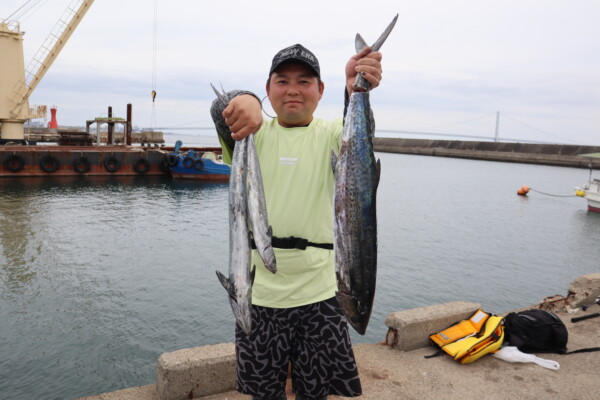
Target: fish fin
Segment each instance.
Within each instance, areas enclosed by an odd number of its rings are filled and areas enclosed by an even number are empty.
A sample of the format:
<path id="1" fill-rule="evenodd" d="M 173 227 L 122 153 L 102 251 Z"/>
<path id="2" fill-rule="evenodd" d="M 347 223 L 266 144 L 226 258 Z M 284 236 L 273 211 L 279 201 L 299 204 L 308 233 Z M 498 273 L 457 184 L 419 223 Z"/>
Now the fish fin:
<path id="1" fill-rule="evenodd" d="M 376 166 L 376 180 L 375 191 L 376 189 L 377 191 L 380 180 L 381 166 L 380 159 L 377 159 Z"/>
<path id="2" fill-rule="evenodd" d="M 256 269 L 256 265 L 253 265 L 250 272 L 250 287 L 252 287 L 254 282 Z"/>
<path id="3" fill-rule="evenodd" d="M 275 274 L 277 271 L 277 267 L 275 255 L 273 248 L 271 244 L 271 251 L 273 254 L 273 261 L 268 267 L 265 263 L 266 268 L 272 273 Z M 272 228 L 269 224 L 269 227 L 267 233 L 268 236 L 271 241 L 272 239 Z"/>
<path id="4" fill-rule="evenodd" d="M 394 27 L 397 21 L 399 15 L 397 13 L 396 15 L 391 22 L 386 28 L 385 30 L 372 46 L 372 51 L 378 51 L 386 40 L 389 35 Z"/>
<path id="5" fill-rule="evenodd" d="M 226 105 L 230 102 L 229 101 L 225 95 L 224 89 L 223 92 L 223 93 L 218 92 L 218 91 L 211 82 L 211 86 L 218 99 L 225 105 Z M 221 88 L 223 89 L 222 86 L 221 84 Z"/>
<path id="6" fill-rule="evenodd" d="M 398 18 L 398 13 L 392 21 L 385 30 L 375 42 L 371 47 L 371 51 L 379 51 L 379 50 L 391 32 L 395 25 Z M 368 92 L 370 89 L 370 84 L 362 75 L 358 74 L 354 83 L 352 86 L 352 89 L 357 92 Z M 357 34 L 355 41 L 355 46 L 357 50 L 361 43 L 361 41 L 365 43 L 364 39 Z"/>
<path id="7" fill-rule="evenodd" d="M 332 150 L 331 149 L 331 154 L 330 156 L 332 171 L 334 174 L 335 177 L 336 166 L 337 164 L 337 159 L 338 157 L 336 153 Z"/>
<path id="8" fill-rule="evenodd" d="M 247 291 L 247 297 L 251 300 L 249 300 L 251 305 L 252 294 L 252 290 L 255 277 L 256 265 L 253 265 L 250 270 L 250 277 L 249 275 L 250 284 Z"/>
<path id="9" fill-rule="evenodd" d="M 366 42 L 362 36 L 358 33 L 357 32 L 355 39 L 355 45 L 356 53 L 360 53 L 364 48 L 368 46 Z"/>
<path id="10" fill-rule="evenodd" d="M 230 280 L 219 271 L 217 269 L 216 273 L 219 280 L 227 292 L 229 296 L 233 299 L 235 299 L 235 290 Z"/>

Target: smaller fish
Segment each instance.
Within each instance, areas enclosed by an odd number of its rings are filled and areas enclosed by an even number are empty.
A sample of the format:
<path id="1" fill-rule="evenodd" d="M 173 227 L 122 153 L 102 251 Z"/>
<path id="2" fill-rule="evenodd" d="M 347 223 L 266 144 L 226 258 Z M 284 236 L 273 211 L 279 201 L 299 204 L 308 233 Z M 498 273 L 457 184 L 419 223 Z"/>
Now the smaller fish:
<path id="1" fill-rule="evenodd" d="M 276 260 L 272 244 L 272 229 L 268 222 L 267 210 L 261 171 L 253 135 L 251 134 L 242 141 L 248 141 L 247 148 L 245 152 L 246 161 L 248 192 L 248 211 L 252 234 L 255 246 L 266 268 L 273 273 L 277 273 Z M 224 93 L 220 93 L 211 83 L 211 86 L 217 97 L 224 105 L 228 104 L 230 100 Z"/>
<path id="2" fill-rule="evenodd" d="M 277 272 L 276 260 L 274 250 L 272 246 L 272 229 L 268 222 L 267 211 L 261 172 L 253 134 L 243 140 L 248 140 L 247 158 L 248 180 L 248 206 L 253 238 L 257 250 L 266 268 L 273 273 Z"/>
<path id="3" fill-rule="evenodd" d="M 247 147 L 248 141 L 245 139 L 236 143 L 233 154 L 229 188 L 229 245 L 230 249 L 229 258 L 229 277 L 224 276 L 221 272 L 216 271 L 219 280 L 229 295 L 230 304 L 238 325 L 248 336 L 252 331 L 252 324 L 251 311 L 252 305 L 251 296 L 255 273 L 255 269 L 251 267 L 251 235 L 248 229 L 248 211 L 246 175 Z"/>
<path id="4" fill-rule="evenodd" d="M 272 245 L 272 230 L 268 222 L 262 177 L 253 135 L 234 143 L 229 186 L 229 216 L 230 232 L 229 277 L 224 276 L 221 272 L 216 271 L 219 280 L 228 293 L 231 307 L 239 327 L 248 335 L 252 333 L 252 288 L 255 276 L 255 266 L 251 267 L 251 256 L 252 242 L 254 242 L 266 268 L 273 273 L 277 271 L 274 251 Z M 218 100 L 227 106 L 229 100 L 226 95 L 218 92 L 211 83 Z"/>

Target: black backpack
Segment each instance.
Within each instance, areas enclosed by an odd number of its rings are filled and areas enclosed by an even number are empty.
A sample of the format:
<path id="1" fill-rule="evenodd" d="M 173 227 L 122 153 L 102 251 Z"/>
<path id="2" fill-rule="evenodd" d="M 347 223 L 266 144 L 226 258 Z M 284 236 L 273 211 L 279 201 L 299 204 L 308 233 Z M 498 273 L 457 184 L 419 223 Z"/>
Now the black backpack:
<path id="1" fill-rule="evenodd" d="M 564 354 L 567 350 L 568 333 L 566 327 L 559 317 L 552 313 L 541 309 L 532 309 L 516 313 L 511 311 L 505 318 L 505 332 L 506 338 L 510 345 L 517 347 L 520 351 L 528 353 L 539 352 L 544 352 Z"/>
<path id="2" fill-rule="evenodd" d="M 552 313 L 541 309 L 533 309 L 520 312 L 511 312 L 505 318 L 505 337 L 509 344 L 516 347 L 521 351 L 527 353 L 550 353 L 567 354 L 567 349 L 568 335 L 567 328 L 559 317 Z M 568 354 L 581 352 L 600 351 L 599 347 L 576 350 Z"/>

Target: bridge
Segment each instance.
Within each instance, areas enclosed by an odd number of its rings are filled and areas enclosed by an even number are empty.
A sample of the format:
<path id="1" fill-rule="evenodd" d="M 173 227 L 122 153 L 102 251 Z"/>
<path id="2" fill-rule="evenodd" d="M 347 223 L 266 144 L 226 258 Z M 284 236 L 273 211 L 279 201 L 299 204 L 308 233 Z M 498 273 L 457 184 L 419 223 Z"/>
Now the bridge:
<path id="1" fill-rule="evenodd" d="M 489 136 L 482 136 L 461 134 L 457 134 L 437 132 L 413 131 L 405 130 L 398 130 L 376 129 L 377 136 L 382 136 L 383 133 L 386 137 L 397 137 L 395 135 L 406 135 L 415 137 L 424 136 L 430 139 L 431 137 L 452 138 L 466 140 L 500 141 L 505 142 L 514 142 L 529 143 L 548 144 L 553 142 L 526 140 L 514 138 L 496 138 Z M 142 128 L 143 131 L 149 130 L 162 131 L 215 131 L 214 127 L 201 126 L 195 127 L 180 127 L 175 126 L 173 127 L 157 127 L 152 129 L 148 128 Z"/>

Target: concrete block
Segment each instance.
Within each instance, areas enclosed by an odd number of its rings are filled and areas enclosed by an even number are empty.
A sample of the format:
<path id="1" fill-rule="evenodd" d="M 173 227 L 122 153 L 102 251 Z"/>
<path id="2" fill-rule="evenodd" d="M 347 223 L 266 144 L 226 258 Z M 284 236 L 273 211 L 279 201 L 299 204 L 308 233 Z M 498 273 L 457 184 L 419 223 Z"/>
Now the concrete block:
<path id="1" fill-rule="evenodd" d="M 600 297 L 600 276 L 599 272 L 594 274 L 590 274 L 584 275 L 574 280 L 569 286 L 569 298 L 572 298 L 571 305 L 575 308 L 584 305 L 589 305 L 595 302 L 596 298 Z"/>
<path id="2" fill-rule="evenodd" d="M 177 400 L 197 398 L 230 391 L 235 389 L 236 370 L 235 347 L 234 343 L 224 343 L 180 350 L 163 354 L 159 357 L 156 369 L 156 386 L 159 400 Z"/>
<path id="3" fill-rule="evenodd" d="M 400 351 L 408 351 L 427 346 L 429 345 L 429 335 L 442 330 L 457 321 L 468 318 L 474 314 L 481 306 L 476 303 L 464 302 L 450 302 L 442 304 L 418 308 L 396 312 L 389 314 L 385 322 L 388 327 L 388 332 L 386 338 L 386 344 Z"/>

